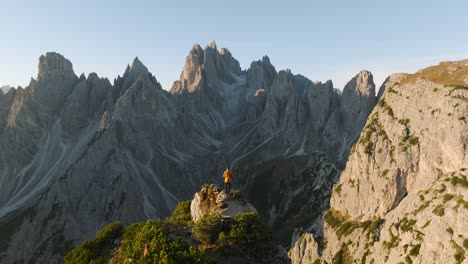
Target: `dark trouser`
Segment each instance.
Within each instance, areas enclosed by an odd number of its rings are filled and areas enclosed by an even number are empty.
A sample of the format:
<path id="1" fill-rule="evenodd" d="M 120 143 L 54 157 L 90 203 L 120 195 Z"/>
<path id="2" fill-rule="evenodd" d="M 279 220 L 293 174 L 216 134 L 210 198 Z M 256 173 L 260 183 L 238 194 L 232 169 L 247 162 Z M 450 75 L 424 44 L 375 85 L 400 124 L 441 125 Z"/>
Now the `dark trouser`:
<path id="1" fill-rule="evenodd" d="M 231 191 L 231 184 L 232 183 L 228 182 L 226 183 L 225 184 L 225 190 L 226 194 L 228 194 L 229 195 Z"/>

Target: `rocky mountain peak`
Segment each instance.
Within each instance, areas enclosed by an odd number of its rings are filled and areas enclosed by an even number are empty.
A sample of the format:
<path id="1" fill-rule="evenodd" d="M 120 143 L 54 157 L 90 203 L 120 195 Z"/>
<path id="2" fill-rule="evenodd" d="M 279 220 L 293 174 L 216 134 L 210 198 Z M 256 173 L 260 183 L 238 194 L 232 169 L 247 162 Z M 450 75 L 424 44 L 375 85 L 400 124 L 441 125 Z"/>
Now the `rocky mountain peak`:
<path id="1" fill-rule="evenodd" d="M 250 87 L 254 87 L 256 89 L 268 89 L 271 87 L 273 80 L 277 74 L 276 68 L 272 65 L 268 56 L 263 56 L 262 60 L 255 61 L 251 63 L 250 67 L 247 73 L 247 81 Z"/>
<path id="2" fill-rule="evenodd" d="M 0 87 L 0 91 L 2 91 L 5 95 L 11 88 L 12 90 L 12 87 L 8 85 L 5 85 Z"/>
<path id="3" fill-rule="evenodd" d="M 38 79 L 56 78 L 60 78 L 64 79 L 66 78 L 75 76 L 73 69 L 72 63 L 70 61 L 60 54 L 55 52 L 47 52 L 46 55 L 42 55 L 39 59 L 38 68 Z"/>
<path id="4" fill-rule="evenodd" d="M 343 93 L 356 93 L 360 95 L 371 97 L 371 96 L 375 96 L 375 85 L 373 80 L 373 76 L 370 72 L 366 70 L 362 70 L 352 79 L 348 82 L 343 90 Z"/>
<path id="5" fill-rule="evenodd" d="M 132 63 L 130 67 L 130 71 L 134 71 L 140 73 L 148 73 L 148 70 L 146 66 L 140 61 L 138 57 L 135 57 L 135 58 Z"/>
<path id="6" fill-rule="evenodd" d="M 340 107 L 341 117 L 345 130 L 349 132 L 358 130 L 360 131 L 365 123 L 369 114 L 373 109 L 377 100 L 375 93 L 375 85 L 373 79 L 373 75 L 368 71 L 362 70 L 353 78 L 347 83 L 343 90 L 341 103 Z"/>
<path id="7" fill-rule="evenodd" d="M 212 41 L 209 46 L 211 49 L 217 49 L 217 46 L 215 41 Z"/>
<path id="8" fill-rule="evenodd" d="M 171 89 L 171 93 L 178 93 L 184 90 L 191 92 L 197 90 L 203 78 L 213 81 L 220 81 L 228 83 L 233 83 L 235 80 L 233 76 L 237 76 L 241 73 L 240 64 L 232 55 L 229 50 L 223 48 L 219 52 L 215 43 L 214 41 L 209 45 L 207 45 L 205 49 L 202 49 L 199 44 L 194 44 L 186 59 L 184 67 L 180 76 L 180 80 L 175 82 Z"/>
<path id="9" fill-rule="evenodd" d="M 201 80 L 201 68 L 204 62 L 204 51 L 199 44 L 194 44 L 186 59 L 184 67 L 180 77 L 180 81 L 183 87 L 186 87 L 189 91 L 193 91 L 194 88 L 198 85 Z"/>

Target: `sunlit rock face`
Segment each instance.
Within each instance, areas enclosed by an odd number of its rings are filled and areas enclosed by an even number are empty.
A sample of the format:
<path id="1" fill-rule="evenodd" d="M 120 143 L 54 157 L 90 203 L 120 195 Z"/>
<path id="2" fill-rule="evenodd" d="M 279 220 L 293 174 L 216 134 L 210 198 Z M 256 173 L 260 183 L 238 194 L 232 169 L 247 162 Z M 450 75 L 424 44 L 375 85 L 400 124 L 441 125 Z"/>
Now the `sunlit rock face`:
<path id="1" fill-rule="evenodd" d="M 350 155 L 345 169 L 333 190 L 329 211 L 325 214 L 320 233 L 297 235 L 293 241 L 290 256 L 294 263 L 314 263 L 318 261 L 332 262 L 339 259 L 349 263 L 398 263 L 402 262 L 423 263 L 464 263 L 466 249 L 461 248 L 467 243 L 468 199 L 467 179 L 468 161 L 467 149 L 468 135 L 467 115 L 468 111 L 468 91 L 466 81 L 468 74 L 468 60 L 444 63 L 421 70 L 414 74 L 392 74 L 382 86 L 377 105 L 371 113 L 361 134 Z"/>

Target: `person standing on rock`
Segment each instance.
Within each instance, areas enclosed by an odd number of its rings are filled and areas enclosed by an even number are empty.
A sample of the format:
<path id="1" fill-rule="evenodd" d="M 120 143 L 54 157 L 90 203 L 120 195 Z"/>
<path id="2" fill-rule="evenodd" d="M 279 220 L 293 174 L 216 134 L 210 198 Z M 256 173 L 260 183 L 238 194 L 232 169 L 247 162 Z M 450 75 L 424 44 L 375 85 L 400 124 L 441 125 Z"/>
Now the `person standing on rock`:
<path id="1" fill-rule="evenodd" d="M 228 165 L 223 175 L 225 184 L 225 191 L 227 195 L 230 195 L 231 191 L 231 180 L 233 176 L 233 175 Z"/>

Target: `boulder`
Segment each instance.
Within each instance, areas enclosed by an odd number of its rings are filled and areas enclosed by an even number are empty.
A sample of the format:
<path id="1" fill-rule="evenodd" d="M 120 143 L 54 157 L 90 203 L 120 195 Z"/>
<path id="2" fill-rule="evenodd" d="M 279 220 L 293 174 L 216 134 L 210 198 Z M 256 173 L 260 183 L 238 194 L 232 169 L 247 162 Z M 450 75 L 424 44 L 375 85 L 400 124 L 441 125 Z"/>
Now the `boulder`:
<path id="1" fill-rule="evenodd" d="M 223 218 L 235 218 L 239 213 L 252 212 L 257 212 L 254 206 L 245 200 L 240 194 L 234 193 L 234 196 L 228 196 L 225 191 L 213 184 L 208 186 L 203 186 L 200 192 L 195 193 L 194 197 L 191 203 L 191 214 L 193 221 L 197 221 L 209 214 L 216 214 Z"/>

